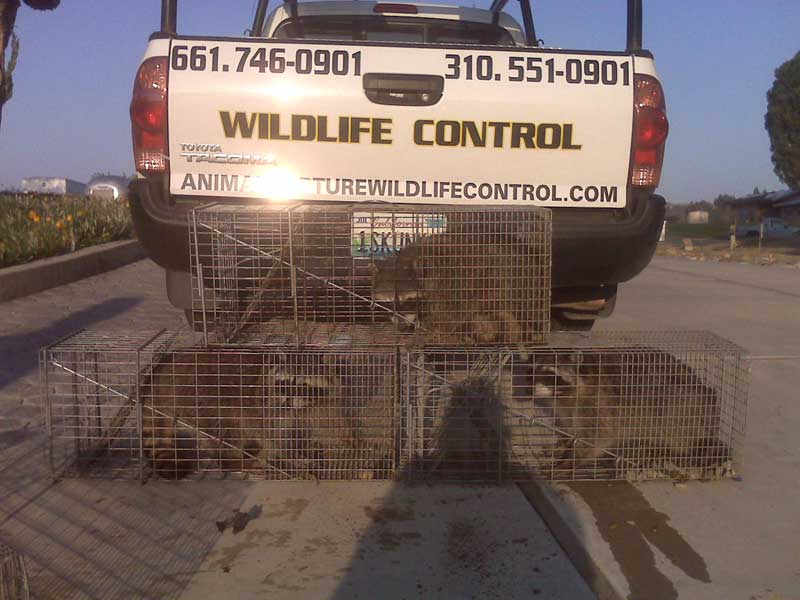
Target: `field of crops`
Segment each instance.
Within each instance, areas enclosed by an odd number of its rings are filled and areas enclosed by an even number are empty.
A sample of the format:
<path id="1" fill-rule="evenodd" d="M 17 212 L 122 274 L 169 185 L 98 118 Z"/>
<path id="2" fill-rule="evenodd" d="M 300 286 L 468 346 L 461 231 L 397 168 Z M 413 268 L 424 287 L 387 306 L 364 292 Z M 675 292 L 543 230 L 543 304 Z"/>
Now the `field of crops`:
<path id="1" fill-rule="evenodd" d="M 80 196 L 64 196 L 0 194 L 0 267 L 21 264 L 33 260 L 62 254 L 102 243 L 131 238 L 132 228 L 127 202 L 118 200 L 110 200 Z"/>

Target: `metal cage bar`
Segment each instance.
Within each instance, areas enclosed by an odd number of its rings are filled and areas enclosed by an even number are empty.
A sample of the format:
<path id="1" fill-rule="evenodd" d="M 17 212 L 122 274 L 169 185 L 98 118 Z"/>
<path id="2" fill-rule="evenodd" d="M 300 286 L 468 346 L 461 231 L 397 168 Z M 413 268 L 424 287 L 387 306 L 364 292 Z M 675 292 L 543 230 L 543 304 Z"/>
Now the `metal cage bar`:
<path id="1" fill-rule="evenodd" d="M 168 35 L 176 35 L 177 31 L 177 0 L 162 0 L 161 9 L 161 33 Z"/>
<path id="2" fill-rule="evenodd" d="M 641 51 L 643 47 L 643 4 L 642 0 L 628 0 L 627 7 L 627 31 L 626 50 L 630 53 L 637 53 Z"/>
<path id="3" fill-rule="evenodd" d="M 642 0 L 627 0 L 627 38 L 626 47 L 628 52 L 636 53 L 642 50 L 642 32 L 643 16 Z M 161 33 L 167 35 L 177 35 L 177 0 L 162 0 L 161 7 Z M 538 44 L 532 13 L 531 0 L 519 0 L 526 42 L 530 47 Z M 252 26 L 250 30 L 250 35 L 255 37 L 262 36 L 269 0 L 258 0 Z M 499 16 L 509 0 L 493 0 L 490 9 L 495 25 L 499 20 Z M 297 18 L 297 0 L 287 0 L 291 15 Z"/>
<path id="4" fill-rule="evenodd" d="M 24 557 L 12 548 L 4 544 L 0 543 L 0 597 L 4 600 L 27 600 L 31 597 L 28 580 L 28 575 L 25 564 Z"/>

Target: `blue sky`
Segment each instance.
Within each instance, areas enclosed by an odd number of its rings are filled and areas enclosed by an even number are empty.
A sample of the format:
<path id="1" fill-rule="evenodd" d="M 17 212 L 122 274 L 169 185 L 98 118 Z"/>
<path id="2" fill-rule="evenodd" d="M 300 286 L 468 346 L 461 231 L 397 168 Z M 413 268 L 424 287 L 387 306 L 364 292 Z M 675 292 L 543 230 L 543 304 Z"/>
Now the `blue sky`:
<path id="1" fill-rule="evenodd" d="M 796 0 L 645 0 L 645 45 L 653 51 L 667 94 L 671 131 L 660 192 L 676 203 L 712 198 L 719 193 L 744 194 L 758 188 L 777 189 L 783 187 L 772 172 L 768 137 L 763 126 L 767 91 L 772 84 L 775 68 L 799 51 L 800 2 Z M 0 187 L 16 187 L 22 177 L 34 175 L 61 175 L 84 181 L 95 171 L 133 172 L 128 111 L 132 80 L 150 33 L 158 28 L 160 0 L 64 0 L 57 11 L 44 13 L 21 7 L 16 25 L 22 49 L 15 75 L 14 97 L 4 110 L 0 139 Z M 549 45 L 578 48 L 620 49 L 625 45 L 625 0 L 533 0 L 538 35 Z M 255 0 L 180 0 L 179 31 L 187 33 L 239 35 L 250 23 Z"/>

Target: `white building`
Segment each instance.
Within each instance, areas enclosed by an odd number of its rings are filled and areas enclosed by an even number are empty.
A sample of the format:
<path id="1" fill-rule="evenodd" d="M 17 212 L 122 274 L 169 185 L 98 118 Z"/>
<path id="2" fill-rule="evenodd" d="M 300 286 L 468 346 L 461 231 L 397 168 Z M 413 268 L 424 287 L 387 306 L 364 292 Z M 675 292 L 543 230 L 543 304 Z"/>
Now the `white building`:
<path id="1" fill-rule="evenodd" d="M 60 177 L 28 177 L 21 180 L 21 191 L 24 193 L 35 193 L 59 195 L 74 194 L 84 194 L 85 184 L 71 179 Z"/>

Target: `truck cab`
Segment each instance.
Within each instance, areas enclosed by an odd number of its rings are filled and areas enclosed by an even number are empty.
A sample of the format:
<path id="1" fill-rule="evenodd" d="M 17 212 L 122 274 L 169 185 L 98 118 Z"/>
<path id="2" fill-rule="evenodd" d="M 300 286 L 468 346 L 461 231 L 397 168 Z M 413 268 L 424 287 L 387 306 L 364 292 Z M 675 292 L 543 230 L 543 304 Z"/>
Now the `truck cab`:
<path id="1" fill-rule="evenodd" d="M 521 0 L 522 24 L 503 11 L 508 0 L 496 0 L 489 9 L 416 3 L 388 3 L 364 1 L 288 2 L 270 11 L 266 0 L 259 0 L 248 38 L 178 35 L 176 1 L 163 0 L 161 30 L 152 35 L 135 80 L 131 108 L 134 158 L 139 176 L 130 189 L 131 210 L 139 238 L 153 260 L 165 269 L 168 295 L 174 306 L 191 310 L 188 216 L 193 208 L 209 202 L 252 203 L 386 202 L 403 204 L 528 205 L 552 209 L 552 324 L 554 329 L 586 329 L 613 310 L 618 286 L 644 270 L 654 253 L 664 217 L 665 200 L 656 194 L 668 131 L 665 99 L 651 53 L 641 46 L 642 0 L 628 0 L 628 39 L 624 51 L 581 51 L 540 46 L 529 1 Z"/>

